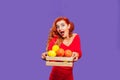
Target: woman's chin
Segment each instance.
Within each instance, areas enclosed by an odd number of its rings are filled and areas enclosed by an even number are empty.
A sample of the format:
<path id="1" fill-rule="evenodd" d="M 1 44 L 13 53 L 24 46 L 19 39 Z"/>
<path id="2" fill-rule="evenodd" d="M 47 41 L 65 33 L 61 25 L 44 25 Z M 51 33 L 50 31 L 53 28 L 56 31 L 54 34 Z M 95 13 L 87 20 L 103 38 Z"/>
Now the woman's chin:
<path id="1" fill-rule="evenodd" d="M 63 33 L 61 36 L 62 38 L 66 38 L 66 37 Z"/>
<path id="2" fill-rule="evenodd" d="M 64 39 L 68 37 L 64 36 L 62 36 L 63 39 L 64 37 Z"/>
<path id="3" fill-rule="evenodd" d="M 61 35 L 62 38 L 66 38 L 65 37 Z"/>

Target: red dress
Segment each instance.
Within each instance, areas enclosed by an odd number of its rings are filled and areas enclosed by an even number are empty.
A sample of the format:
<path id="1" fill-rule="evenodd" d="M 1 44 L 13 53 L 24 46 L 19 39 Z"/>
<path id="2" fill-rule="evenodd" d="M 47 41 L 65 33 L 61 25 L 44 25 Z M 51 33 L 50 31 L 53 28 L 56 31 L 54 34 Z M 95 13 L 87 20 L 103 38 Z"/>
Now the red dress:
<path id="1" fill-rule="evenodd" d="M 67 67 L 57 66 L 53 66 L 52 69 L 49 79 L 50 80 L 74 80 L 73 77 L 73 67 Z M 60 48 L 63 48 L 64 50 L 69 49 L 73 52 L 78 52 L 79 54 L 79 58 L 80 58 L 82 54 L 81 51 L 80 42 L 80 38 L 78 34 L 74 37 L 74 38 L 72 42 L 69 46 L 66 46 L 63 42 L 60 46 Z M 54 38 L 50 41 L 49 45 L 48 50 L 51 50 L 53 45 L 54 45 L 57 39 L 58 38 Z"/>

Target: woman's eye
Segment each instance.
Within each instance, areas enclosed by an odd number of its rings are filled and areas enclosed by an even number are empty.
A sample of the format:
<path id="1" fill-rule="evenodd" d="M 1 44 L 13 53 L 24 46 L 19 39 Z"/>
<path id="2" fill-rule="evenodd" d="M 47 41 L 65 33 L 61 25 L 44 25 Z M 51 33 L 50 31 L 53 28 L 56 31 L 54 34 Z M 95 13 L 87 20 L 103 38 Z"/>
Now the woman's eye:
<path id="1" fill-rule="evenodd" d="M 59 28 L 58 24 L 56 27 L 57 28 Z"/>
<path id="2" fill-rule="evenodd" d="M 60 25 L 63 27 L 66 25 L 62 24 Z"/>

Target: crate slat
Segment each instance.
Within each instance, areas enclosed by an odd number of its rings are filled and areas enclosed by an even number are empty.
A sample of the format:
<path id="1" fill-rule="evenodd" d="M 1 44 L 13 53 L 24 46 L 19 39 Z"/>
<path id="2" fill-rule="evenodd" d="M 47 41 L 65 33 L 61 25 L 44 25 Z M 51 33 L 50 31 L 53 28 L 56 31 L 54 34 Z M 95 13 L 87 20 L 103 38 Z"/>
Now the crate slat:
<path id="1" fill-rule="evenodd" d="M 52 60 L 65 61 L 73 61 L 73 57 L 51 57 L 47 56 L 46 59 L 47 60 Z"/>
<path id="2" fill-rule="evenodd" d="M 46 61 L 46 65 L 49 66 L 65 66 L 72 67 L 73 66 L 73 62 L 65 62 L 67 61 L 63 62 L 54 62 Z"/>

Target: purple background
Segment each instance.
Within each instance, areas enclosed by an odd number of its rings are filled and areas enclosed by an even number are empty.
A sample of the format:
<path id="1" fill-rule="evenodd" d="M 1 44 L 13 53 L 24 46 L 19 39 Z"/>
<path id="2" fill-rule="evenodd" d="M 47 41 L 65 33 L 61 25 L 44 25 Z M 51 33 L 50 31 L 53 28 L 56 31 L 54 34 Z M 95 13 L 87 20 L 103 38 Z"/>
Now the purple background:
<path id="1" fill-rule="evenodd" d="M 41 60 L 40 57 L 41 53 L 45 51 L 45 46 L 48 35 L 49 30 L 55 18 L 62 15 L 67 17 L 72 21 L 74 22 L 75 26 L 75 31 L 73 32 L 77 32 L 80 35 L 81 39 L 81 44 L 83 56 L 82 57 L 79 61 L 75 63 L 74 72 L 74 74 L 75 80 L 120 80 L 120 26 L 120 22 L 119 24 L 120 18 L 120 1 L 118 0 L 59 0 L 61 1 L 55 0 L 4 0 L 0 0 L 0 80 L 48 80 L 49 74 L 51 70 L 51 67 L 49 67 L 45 66 L 45 61 Z"/>

